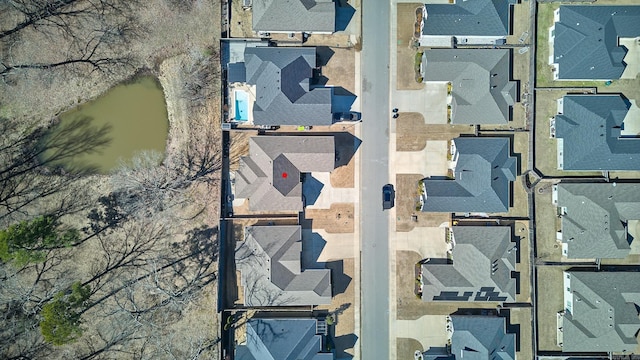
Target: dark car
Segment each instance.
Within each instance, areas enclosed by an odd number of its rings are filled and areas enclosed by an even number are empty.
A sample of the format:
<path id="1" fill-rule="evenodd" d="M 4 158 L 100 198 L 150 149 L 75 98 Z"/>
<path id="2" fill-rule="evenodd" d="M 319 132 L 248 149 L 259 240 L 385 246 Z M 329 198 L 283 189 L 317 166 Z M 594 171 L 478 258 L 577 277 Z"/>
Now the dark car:
<path id="1" fill-rule="evenodd" d="M 361 114 L 357 112 L 344 112 L 342 113 L 336 113 L 335 116 L 336 120 L 343 121 L 360 121 L 361 119 Z"/>
<path id="2" fill-rule="evenodd" d="M 383 210 L 391 209 L 394 205 L 395 192 L 392 184 L 387 184 L 383 186 Z"/>

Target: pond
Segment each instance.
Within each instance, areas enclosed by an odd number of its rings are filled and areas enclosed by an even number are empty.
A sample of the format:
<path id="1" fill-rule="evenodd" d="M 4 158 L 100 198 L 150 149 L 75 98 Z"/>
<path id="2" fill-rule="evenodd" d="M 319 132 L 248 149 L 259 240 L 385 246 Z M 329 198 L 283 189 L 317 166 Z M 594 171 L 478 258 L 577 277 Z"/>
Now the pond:
<path id="1" fill-rule="evenodd" d="M 96 167 L 99 173 L 107 173 L 112 169 L 117 166 L 120 160 L 129 160 L 136 153 L 143 150 L 154 150 L 164 153 L 168 134 L 168 118 L 165 100 L 162 88 L 156 78 L 148 76 L 144 76 L 116 86 L 103 95 L 96 99 L 81 105 L 65 113 L 60 116 L 60 125 L 85 117 L 92 118 L 91 127 L 109 126 L 108 136 L 110 143 L 98 152 L 76 156 L 63 166 L 71 163 L 75 166 L 91 165 Z"/>

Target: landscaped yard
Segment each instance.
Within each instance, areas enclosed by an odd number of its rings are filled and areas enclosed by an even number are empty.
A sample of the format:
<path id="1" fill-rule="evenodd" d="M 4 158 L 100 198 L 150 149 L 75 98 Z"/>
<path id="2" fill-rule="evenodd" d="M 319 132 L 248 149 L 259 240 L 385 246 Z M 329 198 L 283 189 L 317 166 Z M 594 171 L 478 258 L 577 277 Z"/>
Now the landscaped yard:
<path id="1" fill-rule="evenodd" d="M 537 319 L 538 351 L 559 351 L 562 349 L 556 345 L 557 324 L 557 313 L 563 309 L 564 296 L 562 272 L 568 268 L 563 266 L 537 266 L 537 297 L 538 301 L 537 306 Z"/>
<path id="2" fill-rule="evenodd" d="M 414 67 L 415 57 L 417 50 L 411 46 L 414 25 L 415 21 L 415 9 L 424 5 L 421 3 L 403 3 L 397 5 L 397 83 L 396 85 L 398 90 L 418 90 L 424 88 L 424 84 L 416 82 Z"/>

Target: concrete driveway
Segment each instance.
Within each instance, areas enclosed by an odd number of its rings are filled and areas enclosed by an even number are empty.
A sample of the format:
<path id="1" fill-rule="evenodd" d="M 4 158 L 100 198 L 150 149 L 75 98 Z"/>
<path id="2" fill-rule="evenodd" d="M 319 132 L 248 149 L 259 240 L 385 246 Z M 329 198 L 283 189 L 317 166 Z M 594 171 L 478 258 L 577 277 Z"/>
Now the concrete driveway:
<path id="1" fill-rule="evenodd" d="M 303 248 L 303 257 L 306 265 L 315 262 L 322 263 L 350 258 L 353 258 L 358 244 L 357 240 L 353 233 L 328 233 L 321 229 L 302 229 L 302 235 L 305 246 Z"/>
<path id="2" fill-rule="evenodd" d="M 446 258 L 447 245 L 445 239 L 445 227 L 415 227 L 414 229 L 408 232 L 396 232 L 395 234 L 396 250 L 401 251 L 405 250 L 412 251 L 419 253 L 423 259 L 426 258 Z"/>
<path id="3" fill-rule="evenodd" d="M 620 44 L 626 47 L 628 51 L 623 60 L 626 64 L 625 70 L 621 76 L 621 79 L 635 79 L 640 72 L 640 41 L 637 40 L 637 38 L 621 38 L 619 40 Z"/>
<path id="4" fill-rule="evenodd" d="M 396 338 L 411 338 L 419 341 L 425 351 L 432 347 L 446 347 L 448 337 L 446 330 L 446 315 L 425 315 L 415 320 L 396 320 L 394 333 Z"/>
<path id="5" fill-rule="evenodd" d="M 441 176 L 447 174 L 448 165 L 447 154 L 447 141 L 441 140 L 434 140 L 432 141 L 427 141 L 425 148 L 421 151 L 409 151 L 395 152 L 395 158 L 394 169 L 397 174 L 421 174 L 426 177 L 433 176 Z M 391 140 L 395 143 L 395 137 Z"/>
<path id="6" fill-rule="evenodd" d="M 416 112 L 421 113 L 424 117 L 426 124 L 447 124 L 447 87 L 446 83 L 435 83 L 427 82 L 422 90 L 400 90 L 392 91 L 392 105 L 401 112 Z"/>

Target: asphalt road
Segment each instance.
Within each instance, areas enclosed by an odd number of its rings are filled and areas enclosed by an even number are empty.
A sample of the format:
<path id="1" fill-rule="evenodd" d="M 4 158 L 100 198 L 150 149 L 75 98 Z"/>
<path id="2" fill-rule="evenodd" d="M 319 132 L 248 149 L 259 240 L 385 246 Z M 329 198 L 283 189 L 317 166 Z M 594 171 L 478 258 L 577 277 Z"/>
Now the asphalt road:
<path id="1" fill-rule="evenodd" d="M 373 360 L 380 359 L 388 359 L 390 354 L 389 343 L 389 279 L 388 232 L 389 228 L 388 213 L 382 211 L 382 186 L 389 182 L 388 160 L 390 111 L 389 104 L 389 35 L 390 31 L 389 0 L 368 0 L 362 2 L 362 35 L 363 43 L 361 55 L 362 103 L 361 109 L 363 122 L 362 131 L 360 215 L 361 223 L 361 324 L 360 339 L 361 359 Z"/>

